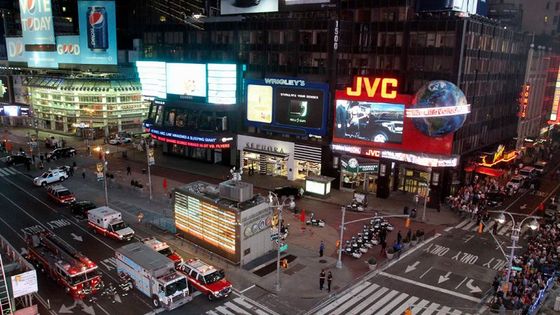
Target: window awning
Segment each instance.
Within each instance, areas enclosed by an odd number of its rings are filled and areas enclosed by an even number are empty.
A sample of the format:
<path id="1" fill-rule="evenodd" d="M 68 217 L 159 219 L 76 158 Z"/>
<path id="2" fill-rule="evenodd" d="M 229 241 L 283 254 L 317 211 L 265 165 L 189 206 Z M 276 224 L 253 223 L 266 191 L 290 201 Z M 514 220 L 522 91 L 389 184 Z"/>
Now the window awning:
<path id="1" fill-rule="evenodd" d="M 477 166 L 479 167 L 476 167 L 475 172 L 480 174 L 496 177 L 502 176 L 505 172 L 504 170 L 491 168 L 481 166 Z"/>

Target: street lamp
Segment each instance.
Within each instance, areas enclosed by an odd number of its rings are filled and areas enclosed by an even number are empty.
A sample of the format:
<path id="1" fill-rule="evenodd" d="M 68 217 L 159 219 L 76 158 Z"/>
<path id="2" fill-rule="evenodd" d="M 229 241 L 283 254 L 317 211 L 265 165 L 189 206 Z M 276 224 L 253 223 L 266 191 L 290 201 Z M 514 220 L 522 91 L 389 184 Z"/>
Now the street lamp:
<path id="1" fill-rule="evenodd" d="M 108 206 L 108 196 L 107 181 L 107 177 L 108 163 L 106 160 L 106 155 L 110 153 L 110 151 L 108 150 L 104 150 L 99 146 L 94 149 L 97 153 L 98 152 L 102 153 L 103 171 L 104 186 L 105 198 L 105 205 Z"/>
<path id="2" fill-rule="evenodd" d="M 291 198 L 286 199 L 281 202 L 280 201 L 277 194 L 273 193 L 274 192 L 269 191 L 268 200 L 270 207 L 277 207 L 278 212 L 277 234 L 280 239 L 281 232 L 282 218 L 282 212 L 283 208 L 287 206 L 291 209 L 295 209 L 295 201 Z M 276 291 L 280 291 L 280 242 L 278 241 L 277 259 L 276 282 Z"/>
<path id="3" fill-rule="evenodd" d="M 94 109 L 90 108 L 85 108 L 84 110 L 89 113 L 90 118 L 89 129 L 89 136 L 87 137 L 86 138 L 87 145 L 89 145 L 89 141 L 93 142 L 93 114 L 95 111 Z"/>
<path id="4" fill-rule="evenodd" d="M 425 218 L 427 203 L 427 201 L 429 197 L 431 188 L 430 185 L 430 180 L 428 180 L 425 182 L 426 186 L 426 193 L 424 197 L 424 201 L 422 217 L 422 222 L 425 222 Z M 428 179 L 430 179 L 432 174 L 432 169 L 430 168 L 428 168 L 429 175 Z"/>
<path id="5" fill-rule="evenodd" d="M 340 228 L 340 235 L 338 253 L 338 258 L 336 264 L 336 268 L 341 269 L 342 267 L 342 261 L 343 241 L 345 225 L 347 225 L 368 220 L 371 220 L 377 218 L 410 218 L 410 215 L 396 215 L 380 216 L 376 215 L 372 217 L 363 218 L 347 222 L 345 222 L 345 218 L 346 206 L 341 206 L 342 214 L 342 218 Z"/>
<path id="6" fill-rule="evenodd" d="M 511 218 L 512 222 L 512 228 L 511 237 L 512 243 L 511 250 L 508 263 L 508 270 L 506 278 L 506 283 L 508 283 L 508 291 L 509 289 L 509 283 L 512 269 L 513 265 L 513 259 L 515 252 L 516 244 L 519 239 L 521 232 L 522 227 L 525 221 L 529 220 L 528 227 L 533 231 L 539 228 L 539 224 L 537 220 L 539 217 L 521 214 L 513 214 L 509 212 L 503 211 L 487 211 L 500 214 L 494 220 L 500 224 L 504 224 L 506 220 L 506 214 Z M 518 224 L 516 221 L 514 215 L 525 217 Z"/>

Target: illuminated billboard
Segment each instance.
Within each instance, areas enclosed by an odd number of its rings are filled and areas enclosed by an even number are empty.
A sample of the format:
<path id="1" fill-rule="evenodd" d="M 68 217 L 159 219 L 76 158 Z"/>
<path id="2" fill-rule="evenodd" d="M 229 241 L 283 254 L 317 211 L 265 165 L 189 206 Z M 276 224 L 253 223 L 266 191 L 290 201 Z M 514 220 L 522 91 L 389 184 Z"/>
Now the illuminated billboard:
<path id="1" fill-rule="evenodd" d="M 279 0 L 220 0 L 220 14 L 224 15 L 239 14 L 249 14 L 271 12 L 277 12 L 279 5 Z"/>
<path id="2" fill-rule="evenodd" d="M 208 64 L 207 67 L 208 103 L 213 104 L 232 105 L 237 103 L 237 64 Z"/>
<path id="3" fill-rule="evenodd" d="M 389 159 L 389 152 L 417 152 L 447 156 L 451 155 L 452 150 L 453 132 L 442 136 L 428 136 L 416 127 L 408 113 L 409 109 L 413 109 L 412 96 L 398 93 L 399 80 L 390 78 L 364 77 L 360 76 L 355 78 L 353 86 L 336 92 L 336 107 L 333 131 L 333 143 L 345 148 L 357 148 L 360 155 L 377 157 L 381 157 L 381 152 L 385 152 Z M 411 155 L 404 155 L 394 159 L 408 159 Z M 417 113 L 411 110 L 411 114 Z"/>
<path id="4" fill-rule="evenodd" d="M 329 95 L 328 84 L 307 82 L 305 80 L 278 78 L 266 78 L 262 80 L 247 80 L 246 90 L 247 94 L 247 114 L 246 121 L 247 125 L 258 127 L 272 131 L 276 128 L 282 129 L 282 133 L 326 135 L 326 118 Z"/>
<path id="5" fill-rule="evenodd" d="M 22 35 L 25 45 L 46 44 L 54 44 L 55 40 L 52 13 L 51 0 L 19 0 L 20 13 L 21 19 Z"/>
<path id="6" fill-rule="evenodd" d="M 0 102 L 3 103 L 10 103 L 10 88 L 9 77 L 7 76 L 0 76 Z"/>
<path id="7" fill-rule="evenodd" d="M 352 101 L 341 99 L 337 99 L 336 104 L 336 122 L 334 130 L 334 134 L 338 137 L 343 138 L 353 138 L 366 141 L 383 143 L 387 142 L 398 143 L 402 143 L 405 105 L 379 102 Z"/>
<path id="8" fill-rule="evenodd" d="M 78 2 L 78 9 L 80 36 L 79 39 L 81 64 L 117 64 L 116 15 L 115 5 L 114 1 L 88 1 L 82 0 Z"/>
<path id="9" fill-rule="evenodd" d="M 166 62 L 146 61 L 137 61 L 136 64 L 137 70 L 142 87 L 142 95 L 164 99 L 166 98 L 166 79 L 167 81 L 166 72 Z"/>
<path id="10" fill-rule="evenodd" d="M 167 63 L 166 67 L 167 77 L 167 93 L 187 97 L 206 97 L 207 82 L 206 77 L 206 64 L 195 64 L 173 63 Z"/>
<path id="11" fill-rule="evenodd" d="M 273 96 L 273 90 L 272 86 L 263 85 L 259 85 L 249 84 L 247 87 L 247 119 L 253 122 L 266 123 L 268 124 L 272 122 Z"/>
<path id="12" fill-rule="evenodd" d="M 322 115 L 325 101 L 324 98 L 324 91 L 319 89 L 307 89 L 284 87 L 277 87 L 275 90 L 275 119 L 278 124 L 285 125 L 301 126 L 306 128 L 321 129 L 323 120 Z"/>

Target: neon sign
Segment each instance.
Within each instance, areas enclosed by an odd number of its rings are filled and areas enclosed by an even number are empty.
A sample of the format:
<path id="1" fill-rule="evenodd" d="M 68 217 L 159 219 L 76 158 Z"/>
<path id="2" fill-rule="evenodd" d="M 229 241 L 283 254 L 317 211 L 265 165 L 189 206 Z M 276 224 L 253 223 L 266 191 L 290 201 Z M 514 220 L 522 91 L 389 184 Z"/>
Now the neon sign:
<path id="1" fill-rule="evenodd" d="M 452 106 L 442 107 L 420 108 L 413 108 L 407 109 L 405 110 L 407 118 L 435 117 L 452 116 L 467 114 L 471 112 L 469 103 L 466 105 Z"/>
<path id="2" fill-rule="evenodd" d="M 398 80 L 393 78 L 379 78 L 377 77 L 373 78 L 361 76 L 356 76 L 354 82 L 354 87 L 350 87 L 346 88 L 347 95 L 352 96 L 362 96 L 362 85 L 365 89 L 365 94 L 369 97 L 373 97 L 380 93 L 381 98 L 390 99 L 395 99 L 397 95 Z"/>
<path id="3" fill-rule="evenodd" d="M 503 145 L 499 145 L 495 153 L 491 155 L 481 155 L 481 161 L 479 165 L 487 167 L 491 167 L 501 162 L 508 162 L 516 158 L 518 153 L 514 150 L 506 152 L 505 151 L 505 146 Z M 490 162 L 489 159 L 490 156 L 491 156 L 492 160 Z"/>
<path id="4" fill-rule="evenodd" d="M 521 119 L 526 118 L 528 105 L 530 88 L 530 85 L 531 84 L 527 83 L 523 85 L 522 91 L 520 95 L 519 103 L 520 109 L 519 114 L 518 114 Z"/>

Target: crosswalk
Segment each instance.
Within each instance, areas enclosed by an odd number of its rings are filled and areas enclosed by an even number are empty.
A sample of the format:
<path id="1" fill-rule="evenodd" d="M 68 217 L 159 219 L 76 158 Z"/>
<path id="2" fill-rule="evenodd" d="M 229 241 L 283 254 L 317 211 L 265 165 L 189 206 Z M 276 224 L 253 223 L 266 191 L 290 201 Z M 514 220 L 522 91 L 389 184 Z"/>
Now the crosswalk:
<path id="1" fill-rule="evenodd" d="M 503 224 L 498 224 L 495 220 L 491 220 L 483 223 L 484 227 L 483 232 L 488 232 L 493 231 L 495 225 L 497 225 L 496 230 L 496 235 L 510 236 L 512 229 L 512 225 L 513 225 L 512 221 L 508 221 Z M 473 232 L 478 231 L 479 227 L 476 220 L 465 219 L 454 227 L 450 227 L 445 229 L 445 231 L 449 231 L 453 229 L 460 229 L 466 231 L 471 231 Z M 521 231 L 521 235 L 524 235 L 524 239 L 528 237 L 526 233 L 529 229 L 528 225 L 524 225 Z"/>
<path id="2" fill-rule="evenodd" d="M 469 314 L 457 309 L 436 303 L 414 296 L 373 283 L 365 281 L 340 297 L 326 305 L 315 313 L 317 315 L 341 315 L 345 314 L 358 315 L 366 315 L 403 314 L 407 308 L 411 308 L 413 314 L 430 315 L 438 315 L 449 314 L 456 315 Z"/>
<path id="3" fill-rule="evenodd" d="M 266 309 L 262 306 L 258 306 L 250 302 L 246 299 L 242 297 L 237 297 L 229 300 L 223 304 L 214 308 L 214 309 L 206 312 L 207 315 L 262 315 L 266 315 L 277 314 L 270 310 Z"/>
<path id="4" fill-rule="evenodd" d="M 4 168 L 0 168 L 0 177 L 15 175 L 20 174 L 20 171 L 13 167 L 2 167 Z"/>

